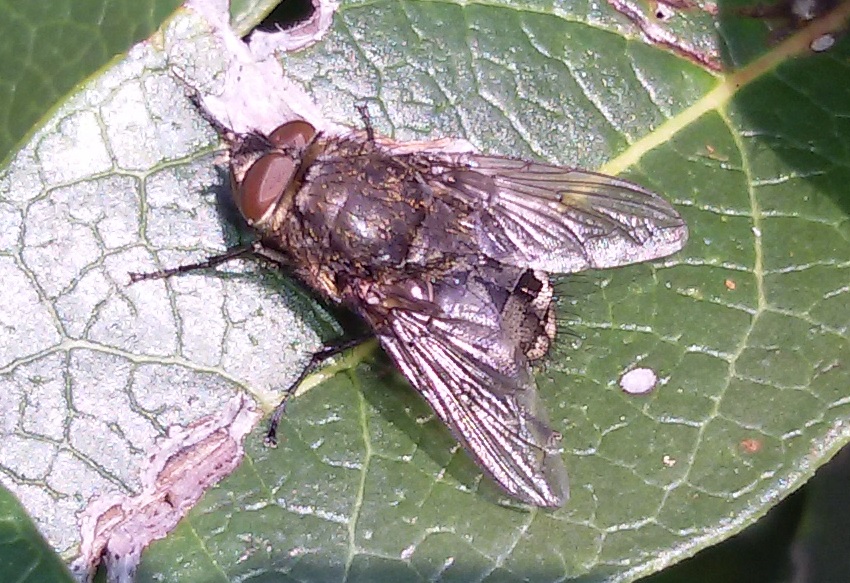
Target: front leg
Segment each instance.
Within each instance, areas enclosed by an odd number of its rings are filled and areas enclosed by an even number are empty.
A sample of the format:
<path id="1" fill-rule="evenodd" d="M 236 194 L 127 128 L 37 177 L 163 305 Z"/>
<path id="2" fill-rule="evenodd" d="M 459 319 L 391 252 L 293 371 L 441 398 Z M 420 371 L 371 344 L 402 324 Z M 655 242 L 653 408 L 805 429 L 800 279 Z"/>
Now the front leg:
<path id="1" fill-rule="evenodd" d="M 248 245 L 241 245 L 230 248 L 220 255 L 212 256 L 200 262 L 178 266 L 157 271 L 141 273 L 135 272 L 129 272 L 130 284 L 136 283 L 140 281 L 150 280 L 163 279 L 176 275 L 203 269 L 210 269 L 235 259 L 253 256 L 261 255 L 262 246 L 259 242 L 255 242 Z"/>
<path id="2" fill-rule="evenodd" d="M 203 261 L 145 273 L 130 272 L 130 285 L 140 281 L 161 279 L 202 269 L 210 269 L 235 259 L 249 257 L 255 258 L 284 270 L 289 266 L 283 254 L 262 245 L 259 240 L 250 244 L 233 247 L 221 254 L 209 257 Z M 273 412 L 264 441 L 266 445 L 273 447 L 277 444 L 277 429 L 288 402 L 302 382 L 328 359 L 371 339 L 372 334 L 325 343 L 312 357 L 297 379 L 285 390 L 283 396 Z"/>

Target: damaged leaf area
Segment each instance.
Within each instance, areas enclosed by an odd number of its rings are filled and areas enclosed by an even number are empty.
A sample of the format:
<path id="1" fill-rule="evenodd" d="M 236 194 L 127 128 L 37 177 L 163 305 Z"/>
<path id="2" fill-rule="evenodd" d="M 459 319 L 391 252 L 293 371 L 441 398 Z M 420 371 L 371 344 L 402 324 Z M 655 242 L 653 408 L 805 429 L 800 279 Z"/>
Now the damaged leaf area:
<path id="1" fill-rule="evenodd" d="M 183 427 L 173 427 L 165 438 L 157 442 L 155 452 L 141 470 L 140 493 L 131 497 L 114 494 L 97 498 L 79 517 L 82 539 L 79 556 L 72 565 L 78 578 L 92 579 L 102 559 L 111 580 L 133 582 L 141 553 L 152 541 L 166 536 L 189 509 L 195 505 L 206 490 L 234 470 L 243 456 L 242 441 L 259 415 L 242 396 L 236 396 L 217 414 Z"/>
<path id="2" fill-rule="evenodd" d="M 105 557 L 115 580 L 224 581 L 266 577 L 299 580 L 634 580 L 740 531 L 802 483 L 848 441 L 850 262 L 846 155 L 850 147 L 850 48 L 844 36 L 819 55 L 810 48 L 822 36 L 847 24 L 847 3 L 777 42 L 765 22 L 701 4 L 484 4 L 382 1 L 343 4 L 325 34 L 321 25 L 301 35 L 311 41 L 266 70 L 249 64 L 292 38 L 268 35 L 254 47 L 225 46 L 193 12 L 181 13 L 158 35 L 69 98 L 0 173 L 0 470 L 0 483 L 22 502 L 46 540 L 84 574 Z M 199 260 L 250 237 L 230 206 L 217 137 L 186 96 L 187 87 L 219 97 L 223 122 L 261 128 L 295 114 L 328 132 L 359 125 L 355 104 L 368 103 L 378 133 L 400 140 L 462 138 L 479 151 L 621 174 L 672 201 L 687 223 L 692 237 L 684 251 L 666 260 L 564 279 L 556 289 L 563 328 L 551 357 L 535 372 L 552 427 L 562 434 L 572 499 L 556 512 L 514 506 L 486 479 L 388 360 L 370 346 L 350 352 L 320 373 L 288 408 L 275 450 L 262 446 L 263 425 L 246 435 L 321 343 L 342 331 L 323 305 L 284 275 L 249 262 L 234 262 L 210 272 L 128 285 L 128 273 Z M 245 99 L 235 106 L 228 87 Z"/>
<path id="3" fill-rule="evenodd" d="M 78 521 L 96 511 L 86 507 L 104 498 L 141 496 L 162 485 L 145 478 L 141 470 L 161 448 L 170 428 L 218 418 L 240 394 L 266 407 L 277 400 L 275 392 L 296 376 L 319 342 L 333 327 L 322 308 L 309 303 L 301 289 L 252 265 L 234 265 L 222 275 L 129 285 L 129 274 L 202 257 L 239 241 L 238 230 L 219 213 L 222 176 L 216 165 L 215 132 L 200 119 L 182 84 L 168 71 L 164 54 L 142 44 L 125 60 L 72 100 L 27 145 L 0 177 L 2 238 L 0 269 L 5 284 L 0 292 L 0 370 L 3 448 L 0 454 L 4 485 L 21 500 L 51 544 L 66 556 L 77 556 L 81 538 Z M 155 526 L 164 534 L 191 504 L 182 504 L 176 517 Z M 212 484 L 224 474 L 214 480 L 194 475 L 197 484 Z M 241 460 L 240 449 L 232 457 L 222 468 Z M 110 546 L 81 539 L 93 549 Z M 190 467 L 206 475 L 198 463 Z"/>

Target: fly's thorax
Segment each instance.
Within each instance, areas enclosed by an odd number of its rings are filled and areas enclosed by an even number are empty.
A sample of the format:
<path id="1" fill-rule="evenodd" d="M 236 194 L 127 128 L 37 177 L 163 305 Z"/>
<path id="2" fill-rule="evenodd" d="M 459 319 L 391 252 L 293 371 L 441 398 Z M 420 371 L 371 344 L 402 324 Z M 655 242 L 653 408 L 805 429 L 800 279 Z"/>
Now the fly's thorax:
<path id="1" fill-rule="evenodd" d="M 311 232 L 339 256 L 340 260 L 354 267 L 366 267 L 371 271 L 403 266 L 409 254 L 411 243 L 431 204 L 431 191 L 414 165 L 407 163 L 405 156 L 391 156 L 374 143 L 342 138 L 330 138 L 323 151 L 309 167 L 302 186 L 295 196 L 294 207 L 303 222 L 303 228 Z"/>

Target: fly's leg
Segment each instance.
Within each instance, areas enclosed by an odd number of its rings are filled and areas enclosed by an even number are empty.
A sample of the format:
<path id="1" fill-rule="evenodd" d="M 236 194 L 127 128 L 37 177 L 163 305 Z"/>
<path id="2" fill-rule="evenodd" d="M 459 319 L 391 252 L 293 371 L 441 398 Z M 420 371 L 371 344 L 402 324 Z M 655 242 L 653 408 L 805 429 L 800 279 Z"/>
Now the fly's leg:
<path id="1" fill-rule="evenodd" d="M 369 113 L 367 104 L 357 104 L 355 106 L 359 114 L 364 125 L 364 128 L 366 132 L 368 141 L 371 142 L 375 142 L 375 135 L 374 130 Z"/>
<path id="2" fill-rule="evenodd" d="M 255 242 L 249 245 L 243 245 L 231 248 L 219 255 L 210 257 L 200 262 L 175 267 L 152 272 L 140 273 L 130 272 L 130 284 L 147 280 L 163 279 L 176 275 L 202 269 L 209 269 L 238 258 L 251 257 L 262 259 L 283 269 L 286 265 L 285 258 L 275 251 L 266 248 L 259 242 Z M 299 385 L 326 360 L 360 344 L 372 338 L 372 336 L 360 336 L 327 344 L 314 354 L 299 376 L 285 391 L 281 400 L 273 412 L 265 438 L 266 445 L 274 447 L 277 443 L 277 429 L 286 407 L 287 402 L 295 393 Z"/>
<path id="3" fill-rule="evenodd" d="M 273 447 L 277 445 L 277 430 L 281 419 L 285 412 L 287 402 L 295 393 L 299 385 L 326 360 L 371 339 L 371 336 L 360 336 L 327 344 L 313 354 L 309 362 L 295 381 L 285 390 L 281 400 L 275 408 L 270 420 L 264 442 L 268 446 Z"/>
<path id="4" fill-rule="evenodd" d="M 231 248 L 227 250 L 222 254 L 210 257 L 200 262 L 175 267 L 152 272 L 141 273 L 129 272 L 130 284 L 147 280 L 163 279 L 180 274 L 202 269 L 209 269 L 237 258 L 253 256 L 259 253 L 258 243 L 253 243 L 249 245 L 242 245 Z"/>

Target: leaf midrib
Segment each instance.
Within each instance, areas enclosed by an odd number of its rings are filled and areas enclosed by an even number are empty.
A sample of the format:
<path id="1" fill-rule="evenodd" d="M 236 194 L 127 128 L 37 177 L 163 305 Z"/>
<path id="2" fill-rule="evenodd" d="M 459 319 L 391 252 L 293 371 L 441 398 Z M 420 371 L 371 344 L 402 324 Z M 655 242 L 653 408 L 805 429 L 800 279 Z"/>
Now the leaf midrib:
<path id="1" fill-rule="evenodd" d="M 598 169 L 601 173 L 617 175 L 634 165 L 648 152 L 668 142 L 675 136 L 707 112 L 720 109 L 742 90 L 782 64 L 795 57 L 811 54 L 810 44 L 818 38 L 842 28 L 850 18 L 850 2 L 843 2 L 832 12 L 813 22 L 746 66 L 724 77 L 717 86 L 700 99 L 663 123 Z"/>

